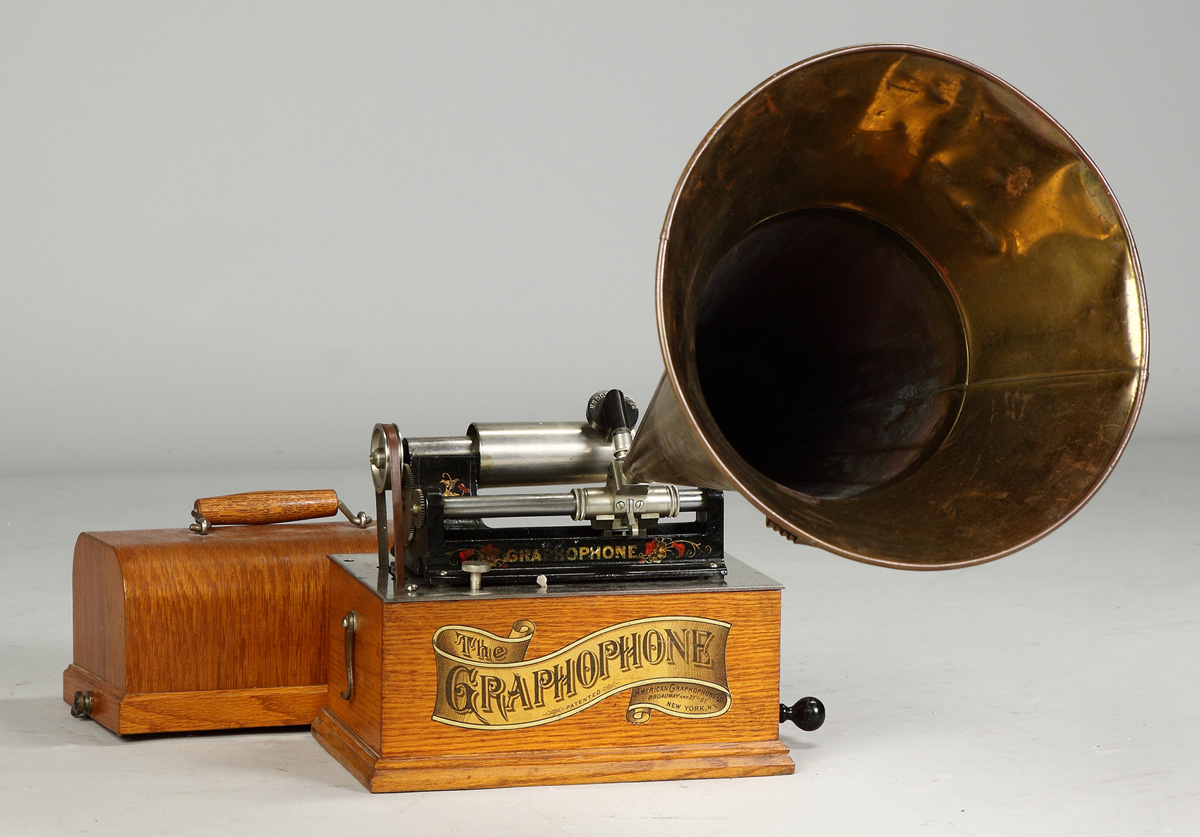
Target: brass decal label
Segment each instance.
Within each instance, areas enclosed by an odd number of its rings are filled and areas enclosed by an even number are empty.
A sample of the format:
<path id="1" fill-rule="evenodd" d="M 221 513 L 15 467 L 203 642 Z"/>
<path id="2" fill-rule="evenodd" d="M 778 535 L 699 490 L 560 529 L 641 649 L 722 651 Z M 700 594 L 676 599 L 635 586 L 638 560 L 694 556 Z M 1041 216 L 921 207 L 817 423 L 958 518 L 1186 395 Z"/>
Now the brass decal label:
<path id="1" fill-rule="evenodd" d="M 726 678 L 725 651 L 731 624 L 701 617 L 667 616 L 626 621 L 592 633 L 556 651 L 530 660 L 525 659 L 536 625 L 526 619 L 515 622 L 508 638 L 472 627 L 453 625 L 441 627 L 433 635 L 439 687 L 432 720 L 455 726 L 477 729 L 518 729 L 546 724 L 574 715 L 617 693 L 631 691 L 625 720 L 636 725 L 649 722 L 653 710 L 681 718 L 709 718 L 725 714 L 733 702 Z"/>

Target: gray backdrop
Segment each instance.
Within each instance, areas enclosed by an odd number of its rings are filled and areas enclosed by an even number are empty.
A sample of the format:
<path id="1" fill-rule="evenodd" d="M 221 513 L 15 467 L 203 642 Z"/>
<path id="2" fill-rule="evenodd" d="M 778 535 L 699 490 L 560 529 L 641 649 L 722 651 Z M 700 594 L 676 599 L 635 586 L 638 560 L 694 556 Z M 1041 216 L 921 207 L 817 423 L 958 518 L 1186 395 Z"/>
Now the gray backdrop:
<path id="1" fill-rule="evenodd" d="M 472 420 L 575 419 L 593 390 L 616 385 L 645 402 L 661 371 L 652 304 L 657 237 L 675 183 L 694 147 L 727 107 L 767 75 L 812 54 L 856 42 L 913 42 L 957 54 L 998 74 L 1039 102 L 1075 135 L 1110 180 L 1138 240 L 1150 296 L 1154 366 L 1139 435 L 1193 435 L 1200 394 L 1192 269 L 1198 187 L 1191 43 L 1200 18 L 1194 5 L 1179 3 L 960 2 L 484 4 L 352 3 L 0 3 L 0 473 L 363 466 L 371 425 L 394 420 L 406 435 L 459 433 Z"/>

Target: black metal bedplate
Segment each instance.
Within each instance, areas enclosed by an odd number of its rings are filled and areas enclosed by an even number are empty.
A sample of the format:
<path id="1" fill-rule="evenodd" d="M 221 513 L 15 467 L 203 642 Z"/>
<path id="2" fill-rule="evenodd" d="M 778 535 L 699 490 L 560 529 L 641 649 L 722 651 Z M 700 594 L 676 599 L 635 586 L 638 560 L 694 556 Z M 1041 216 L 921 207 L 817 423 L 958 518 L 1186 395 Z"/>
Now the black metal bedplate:
<path id="1" fill-rule="evenodd" d="M 586 581 L 613 581 L 636 578 L 649 580 L 700 577 L 726 573 L 723 545 L 723 498 L 720 491 L 705 490 L 705 506 L 692 522 L 661 523 L 637 536 L 619 535 L 607 536 L 585 524 L 507 527 L 492 527 L 479 520 L 444 520 L 442 496 L 430 488 L 426 493 L 425 519 L 406 552 L 406 570 L 422 579 L 450 581 L 467 578 L 461 567 L 463 561 L 486 561 L 490 566 L 487 584 L 529 582 L 542 575 L 559 580 Z M 438 470 L 421 468 L 427 474 Z"/>

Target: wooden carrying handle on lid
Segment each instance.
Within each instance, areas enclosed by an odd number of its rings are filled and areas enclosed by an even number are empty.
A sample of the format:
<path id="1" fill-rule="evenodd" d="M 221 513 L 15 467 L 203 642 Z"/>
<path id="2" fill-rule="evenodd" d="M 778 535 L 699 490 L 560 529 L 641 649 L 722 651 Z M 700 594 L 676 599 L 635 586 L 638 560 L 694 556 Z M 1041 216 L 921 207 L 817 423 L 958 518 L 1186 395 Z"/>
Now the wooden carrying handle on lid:
<path id="1" fill-rule="evenodd" d="M 313 490 L 309 491 L 267 491 L 243 493 L 195 500 L 192 515 L 196 522 L 189 527 L 199 534 L 207 534 L 212 525 L 257 525 L 296 521 L 333 516 L 340 510 L 361 529 L 371 524 L 371 519 L 361 512 L 357 516 L 353 515 L 333 490 Z"/>

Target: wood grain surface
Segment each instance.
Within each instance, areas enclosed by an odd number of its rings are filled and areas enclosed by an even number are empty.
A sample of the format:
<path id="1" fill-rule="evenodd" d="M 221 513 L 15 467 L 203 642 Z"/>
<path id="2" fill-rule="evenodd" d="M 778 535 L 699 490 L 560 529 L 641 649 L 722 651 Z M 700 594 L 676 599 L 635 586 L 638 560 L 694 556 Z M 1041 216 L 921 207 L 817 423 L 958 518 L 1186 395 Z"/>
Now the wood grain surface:
<path id="1" fill-rule="evenodd" d="M 326 616 L 328 674 L 327 679 L 327 701 L 337 701 L 340 712 L 370 749 L 379 752 L 382 746 L 383 681 L 382 670 L 383 662 L 382 631 L 384 604 L 378 596 L 370 594 L 351 576 L 330 561 L 328 604 Z M 350 610 L 358 614 L 354 653 L 355 671 L 355 690 L 349 701 L 343 700 L 340 695 L 347 686 L 345 654 L 345 633 L 341 620 Z"/>
<path id="2" fill-rule="evenodd" d="M 325 685 L 305 686 L 284 686 L 269 688 L 127 694 L 72 664 L 64 674 L 64 699 L 70 704 L 76 691 L 91 692 L 94 707 L 89 717 L 121 735 L 151 733 L 310 725 L 326 700 Z"/>
<path id="3" fill-rule="evenodd" d="M 320 744 L 372 793 L 610 782 L 655 781 L 778 775 L 792 774 L 795 768 L 785 745 L 778 741 L 740 742 L 725 744 L 693 744 L 686 741 L 667 746 L 580 747 L 550 750 L 529 749 L 511 753 L 404 756 L 384 757 L 369 748 L 327 707 L 320 709 L 311 731 Z"/>
<path id="4" fill-rule="evenodd" d="M 83 533 L 76 544 L 73 572 L 74 663 L 64 674 L 64 697 L 69 703 L 80 684 L 91 678 L 97 698 L 91 717 L 117 732 L 160 732 L 304 723 L 324 700 L 327 638 L 325 624 L 328 553 L 375 551 L 375 533 L 346 522 L 215 529 L 204 537 L 182 529 Z M 293 711 L 280 706 L 281 696 L 302 701 Z"/>
<path id="5" fill-rule="evenodd" d="M 244 493 L 195 500 L 194 509 L 213 525 L 236 524 L 256 525 L 305 520 L 335 515 L 338 510 L 338 498 L 334 490 L 313 490 L 309 491 L 267 491 Z"/>
<path id="6" fill-rule="evenodd" d="M 778 738 L 780 592 L 776 590 L 657 593 L 541 597 L 383 602 L 378 595 L 333 561 L 326 627 L 328 638 L 328 704 L 314 723 L 314 736 L 372 791 L 432 789 L 789 773 L 795 768 Z M 556 652 L 590 634 L 636 619 L 694 617 L 730 622 L 725 669 L 733 703 L 724 714 L 710 718 L 678 717 L 654 711 L 646 724 L 627 722 L 628 690 L 611 694 L 575 714 L 527 728 L 462 728 L 432 718 L 440 683 L 431 637 L 441 627 L 458 624 L 506 637 L 516 621 L 529 620 L 537 626 L 527 654 L 529 659 Z M 349 701 L 340 698 L 346 683 L 342 619 L 349 609 L 359 614 L 355 653 L 355 692 Z"/>

